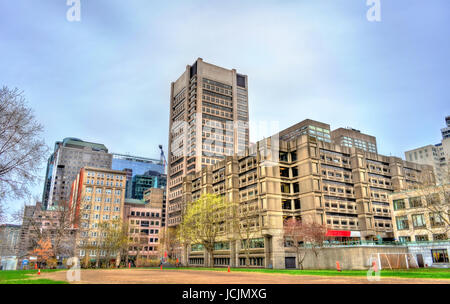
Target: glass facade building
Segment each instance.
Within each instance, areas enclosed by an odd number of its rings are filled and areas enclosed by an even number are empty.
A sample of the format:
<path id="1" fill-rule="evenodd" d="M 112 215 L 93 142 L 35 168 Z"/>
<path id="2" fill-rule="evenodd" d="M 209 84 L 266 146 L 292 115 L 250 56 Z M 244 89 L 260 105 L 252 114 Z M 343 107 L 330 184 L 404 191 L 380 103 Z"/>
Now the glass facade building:
<path id="1" fill-rule="evenodd" d="M 134 197 L 133 193 L 137 192 L 133 190 L 133 182 L 136 176 L 145 176 L 149 172 L 154 172 L 151 174 L 153 176 L 164 175 L 164 167 L 163 163 L 159 160 L 136 156 L 113 153 L 112 156 L 112 168 L 110 168 L 114 170 L 127 171 L 127 180 L 125 197 L 128 198 L 138 199 L 142 199 L 142 193 L 140 198 Z M 147 178 L 143 178 L 144 181 Z M 149 180 L 147 183 L 151 183 Z M 141 193 L 139 191 L 136 193 Z M 152 178 L 156 180 L 158 179 Z"/>

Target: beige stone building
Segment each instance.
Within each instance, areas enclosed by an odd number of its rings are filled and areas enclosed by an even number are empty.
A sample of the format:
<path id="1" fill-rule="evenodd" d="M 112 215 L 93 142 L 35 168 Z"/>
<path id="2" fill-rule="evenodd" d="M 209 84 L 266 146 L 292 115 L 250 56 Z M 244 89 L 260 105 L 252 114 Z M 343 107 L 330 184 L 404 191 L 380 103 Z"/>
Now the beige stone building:
<path id="1" fill-rule="evenodd" d="M 158 188 L 151 188 L 144 191 L 144 197 L 143 199 L 150 209 L 151 208 L 161 209 L 162 213 L 162 217 L 161 226 L 165 228 L 166 214 L 166 189 Z"/>
<path id="2" fill-rule="evenodd" d="M 111 222 L 114 220 L 123 220 L 123 212 L 125 195 L 126 179 L 126 172 L 113 170 L 90 167 L 84 167 L 80 171 L 72 185 L 70 202 L 73 211 L 74 227 L 78 229 L 76 240 L 76 249 L 75 254 L 81 259 L 93 262 L 97 259 L 108 260 L 114 260 L 118 257 L 115 253 L 112 257 L 106 257 L 106 253 L 102 246 L 103 239 L 104 237 L 99 225 L 105 222 Z"/>
<path id="3" fill-rule="evenodd" d="M 289 217 L 296 217 L 306 221 L 313 221 L 327 226 L 330 239 L 342 241 L 359 240 L 393 240 L 392 216 L 388 198 L 392 192 L 411 187 L 425 180 L 433 180 L 432 167 L 403 161 L 399 158 L 385 156 L 354 147 L 343 146 L 332 142 L 330 135 L 329 125 L 311 120 L 305 120 L 271 137 L 258 142 L 247 150 L 244 155 L 229 157 L 222 161 L 202 169 L 185 177 L 183 185 L 183 200 L 186 204 L 199 198 L 202 193 L 216 193 L 222 195 L 229 201 L 237 202 L 247 210 L 252 210 L 255 220 L 254 225 L 256 232 L 252 238 L 252 257 L 251 264 L 256 267 L 267 267 L 284 268 L 291 255 L 285 248 L 283 242 L 283 221 Z M 245 261 L 239 241 L 227 241 L 228 236 L 223 235 L 214 258 L 215 265 L 241 266 Z M 206 254 L 197 246 L 193 246 L 188 252 L 188 262 L 192 265 L 203 265 Z"/>
<path id="4" fill-rule="evenodd" d="M 151 205 L 143 201 L 135 199 L 126 199 L 124 209 L 124 220 L 127 222 L 129 231 L 130 245 L 128 252 L 130 261 L 136 263 L 137 258 L 144 259 L 153 259 L 157 258 L 159 253 L 158 249 L 159 242 L 159 238 L 158 234 L 162 224 L 162 206 L 158 208 Z"/>
<path id="5" fill-rule="evenodd" d="M 199 57 L 193 65 L 188 65 L 183 73 L 176 81 L 171 84 L 170 109 L 170 121 L 167 187 L 167 226 L 177 226 L 181 219 L 182 191 L 183 177 L 190 173 L 196 172 L 205 166 L 217 163 L 227 155 L 240 154 L 248 147 L 249 140 L 248 123 L 248 81 L 247 76 L 240 74 L 234 69 L 230 70 L 205 62 Z"/>
<path id="6" fill-rule="evenodd" d="M 443 241 L 448 240 L 450 236 L 449 218 L 450 212 L 450 200 L 449 202 L 450 185 L 445 186 L 437 186 L 416 190 L 409 190 L 393 193 L 390 197 L 391 212 L 393 213 L 394 233 L 396 240 L 403 242 L 414 242 Z"/>

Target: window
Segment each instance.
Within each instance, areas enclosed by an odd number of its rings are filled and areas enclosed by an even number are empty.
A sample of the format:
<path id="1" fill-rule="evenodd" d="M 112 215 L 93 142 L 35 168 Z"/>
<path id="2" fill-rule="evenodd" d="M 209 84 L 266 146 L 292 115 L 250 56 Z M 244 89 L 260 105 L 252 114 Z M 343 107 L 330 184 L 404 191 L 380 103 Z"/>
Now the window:
<path id="1" fill-rule="evenodd" d="M 202 251 L 204 248 L 202 244 L 193 244 L 195 245 L 191 245 L 191 251 Z"/>
<path id="2" fill-rule="evenodd" d="M 405 209 L 406 207 L 405 201 L 404 199 L 400 199 L 398 200 L 394 200 L 393 202 L 394 210 L 398 210 Z"/>
<path id="3" fill-rule="evenodd" d="M 431 250 L 433 261 L 433 263 L 449 263 L 448 253 L 446 249 L 433 249 Z"/>
<path id="4" fill-rule="evenodd" d="M 399 241 L 403 243 L 408 242 L 412 241 L 411 240 L 410 236 L 400 236 L 399 239 Z"/>
<path id="5" fill-rule="evenodd" d="M 426 226 L 425 219 L 423 214 L 414 214 L 413 216 L 412 214 L 412 219 L 414 229 L 415 228 L 421 228 Z"/>
<path id="6" fill-rule="evenodd" d="M 281 183 L 281 192 L 284 193 L 290 193 L 290 189 L 289 184 L 283 183 Z"/>
<path id="7" fill-rule="evenodd" d="M 411 197 L 413 198 L 409 198 L 410 207 L 413 208 L 421 207 L 422 205 L 421 197 Z"/>
<path id="8" fill-rule="evenodd" d="M 439 204 L 440 202 L 439 194 L 436 193 L 436 194 L 427 195 L 426 197 L 426 201 L 428 205 L 432 205 Z"/>
<path id="9" fill-rule="evenodd" d="M 415 241 L 419 242 L 423 242 L 428 241 L 428 235 L 416 235 L 415 237 Z"/>
<path id="10" fill-rule="evenodd" d="M 250 239 L 249 248 L 264 248 L 264 238 L 257 238 L 255 239 Z M 241 243 L 241 248 L 246 248 L 247 246 L 247 241 L 249 240 L 242 240 Z"/>
<path id="11" fill-rule="evenodd" d="M 409 228 L 409 225 L 407 216 L 396 217 L 397 229 L 400 230 L 404 230 Z"/>
<path id="12" fill-rule="evenodd" d="M 433 240 L 436 241 L 443 241 L 448 239 L 448 238 L 446 233 L 443 233 L 439 234 L 433 234 Z"/>
<path id="13" fill-rule="evenodd" d="M 436 212 L 434 213 L 430 213 L 430 223 L 432 227 L 439 227 L 444 225 L 444 222 L 440 213 Z"/>

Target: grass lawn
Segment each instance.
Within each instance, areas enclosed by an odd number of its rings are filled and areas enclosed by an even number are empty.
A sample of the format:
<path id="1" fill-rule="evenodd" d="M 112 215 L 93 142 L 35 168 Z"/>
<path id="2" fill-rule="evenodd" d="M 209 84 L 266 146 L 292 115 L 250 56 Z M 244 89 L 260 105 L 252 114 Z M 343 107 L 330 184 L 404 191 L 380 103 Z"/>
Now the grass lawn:
<path id="1" fill-rule="evenodd" d="M 0 271 L 0 284 L 68 284 L 64 281 L 57 281 L 46 279 L 41 279 L 28 276 L 31 274 L 35 274 L 38 272 L 35 270 L 7 270 L 5 271 Z M 53 272 L 59 270 L 51 269 L 41 269 L 41 273 L 46 272 Z"/>
<path id="2" fill-rule="evenodd" d="M 331 276 L 367 276 L 367 270 L 344 270 L 341 272 L 334 270 L 294 270 L 279 269 L 281 270 L 273 269 L 257 269 L 235 268 L 231 268 L 231 272 L 250 272 L 273 273 L 296 275 L 308 275 Z M 420 269 L 398 270 L 381 270 L 381 277 L 416 278 L 450 279 L 450 269 L 444 269 L 428 268 L 426 269 L 422 268 Z M 177 268 L 180 269 L 203 270 L 216 271 L 227 271 L 227 268 L 206 268 L 198 267 L 194 268 L 188 267 L 190 268 Z"/>

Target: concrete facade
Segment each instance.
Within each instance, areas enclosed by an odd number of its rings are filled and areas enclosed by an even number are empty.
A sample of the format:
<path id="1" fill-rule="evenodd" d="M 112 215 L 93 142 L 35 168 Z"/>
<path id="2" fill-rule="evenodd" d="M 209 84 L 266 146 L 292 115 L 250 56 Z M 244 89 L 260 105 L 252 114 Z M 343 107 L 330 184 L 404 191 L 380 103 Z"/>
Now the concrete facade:
<path id="1" fill-rule="evenodd" d="M 322 131 L 319 137 L 314 137 L 302 131 L 304 126 L 326 130 L 326 124 L 307 120 L 259 142 L 247 149 L 245 155 L 229 157 L 220 162 L 202 169 L 185 177 L 183 184 L 183 201 L 185 205 L 198 199 L 202 193 L 214 193 L 222 196 L 230 202 L 237 202 L 247 210 L 252 210 L 255 232 L 252 238 L 263 240 L 261 248 L 252 248 L 252 255 L 256 263 L 252 266 L 281 268 L 285 267 L 286 248 L 283 243 L 283 224 L 285 219 L 293 217 L 327 226 L 330 239 L 348 232 L 348 240 L 394 240 L 392 217 L 389 202 L 389 196 L 392 192 L 411 187 L 422 182 L 434 181 L 431 167 L 407 162 L 395 157 L 389 157 L 365 151 L 359 148 L 342 146 L 329 141 L 317 140 L 325 137 L 326 132 Z M 217 260 L 218 263 L 229 262 L 231 266 L 238 266 L 244 254 L 239 247 L 239 242 L 230 241 L 226 250 L 221 250 L 216 257 L 229 260 Z M 193 265 L 201 265 L 204 261 L 204 253 L 196 248 L 191 248 L 186 261 Z M 222 241 L 227 241 L 227 236 L 223 235 Z"/>
<path id="2" fill-rule="evenodd" d="M 151 189 L 147 189 L 144 193 L 144 200 L 148 205 L 150 208 L 161 209 L 162 211 L 162 220 L 161 218 L 162 223 L 161 226 L 165 228 L 166 212 L 166 189 L 158 188 L 149 188 Z"/>
<path id="3" fill-rule="evenodd" d="M 205 62 L 199 57 L 193 65 L 188 65 L 183 73 L 176 81 L 171 84 L 169 134 L 169 139 L 167 197 L 167 226 L 177 226 L 181 220 L 182 196 L 182 187 L 183 177 L 198 170 L 207 165 L 214 164 L 223 159 L 225 155 L 241 154 L 248 146 L 249 140 L 248 117 L 248 81 L 247 76 L 239 74 L 235 69 L 230 70 Z"/>
<path id="4" fill-rule="evenodd" d="M 63 141 L 55 143 L 54 151 L 48 160 L 46 175 L 44 183 L 43 197 L 42 202 L 45 209 L 50 208 L 55 205 L 58 201 L 68 202 L 70 195 L 71 185 L 82 167 L 89 166 L 107 169 L 111 169 L 112 155 L 108 153 L 108 149 L 102 144 L 87 142 L 74 138 L 65 138 Z"/>
<path id="5" fill-rule="evenodd" d="M 405 160 L 421 164 L 425 164 L 433 166 L 436 179 L 437 183 L 449 183 L 450 181 L 450 116 L 447 116 L 445 120 L 446 120 L 446 128 L 441 129 L 442 136 L 442 140 L 440 143 L 433 145 L 429 145 L 418 148 L 413 149 L 405 152 Z"/>
<path id="6" fill-rule="evenodd" d="M 144 202 L 139 200 L 132 200 L 128 199 L 125 201 L 124 212 L 124 219 L 128 225 L 129 231 L 129 236 L 132 241 L 128 253 L 132 260 L 136 260 L 137 258 L 148 259 L 157 258 L 159 253 L 159 233 L 162 223 L 162 208 L 155 208 Z"/>
<path id="7" fill-rule="evenodd" d="M 450 241 L 445 241 L 443 242 L 434 242 L 410 244 L 407 245 L 409 252 L 414 256 L 417 261 L 422 261 L 420 267 L 448 268 L 450 268 L 449 254 L 450 252 Z"/>

